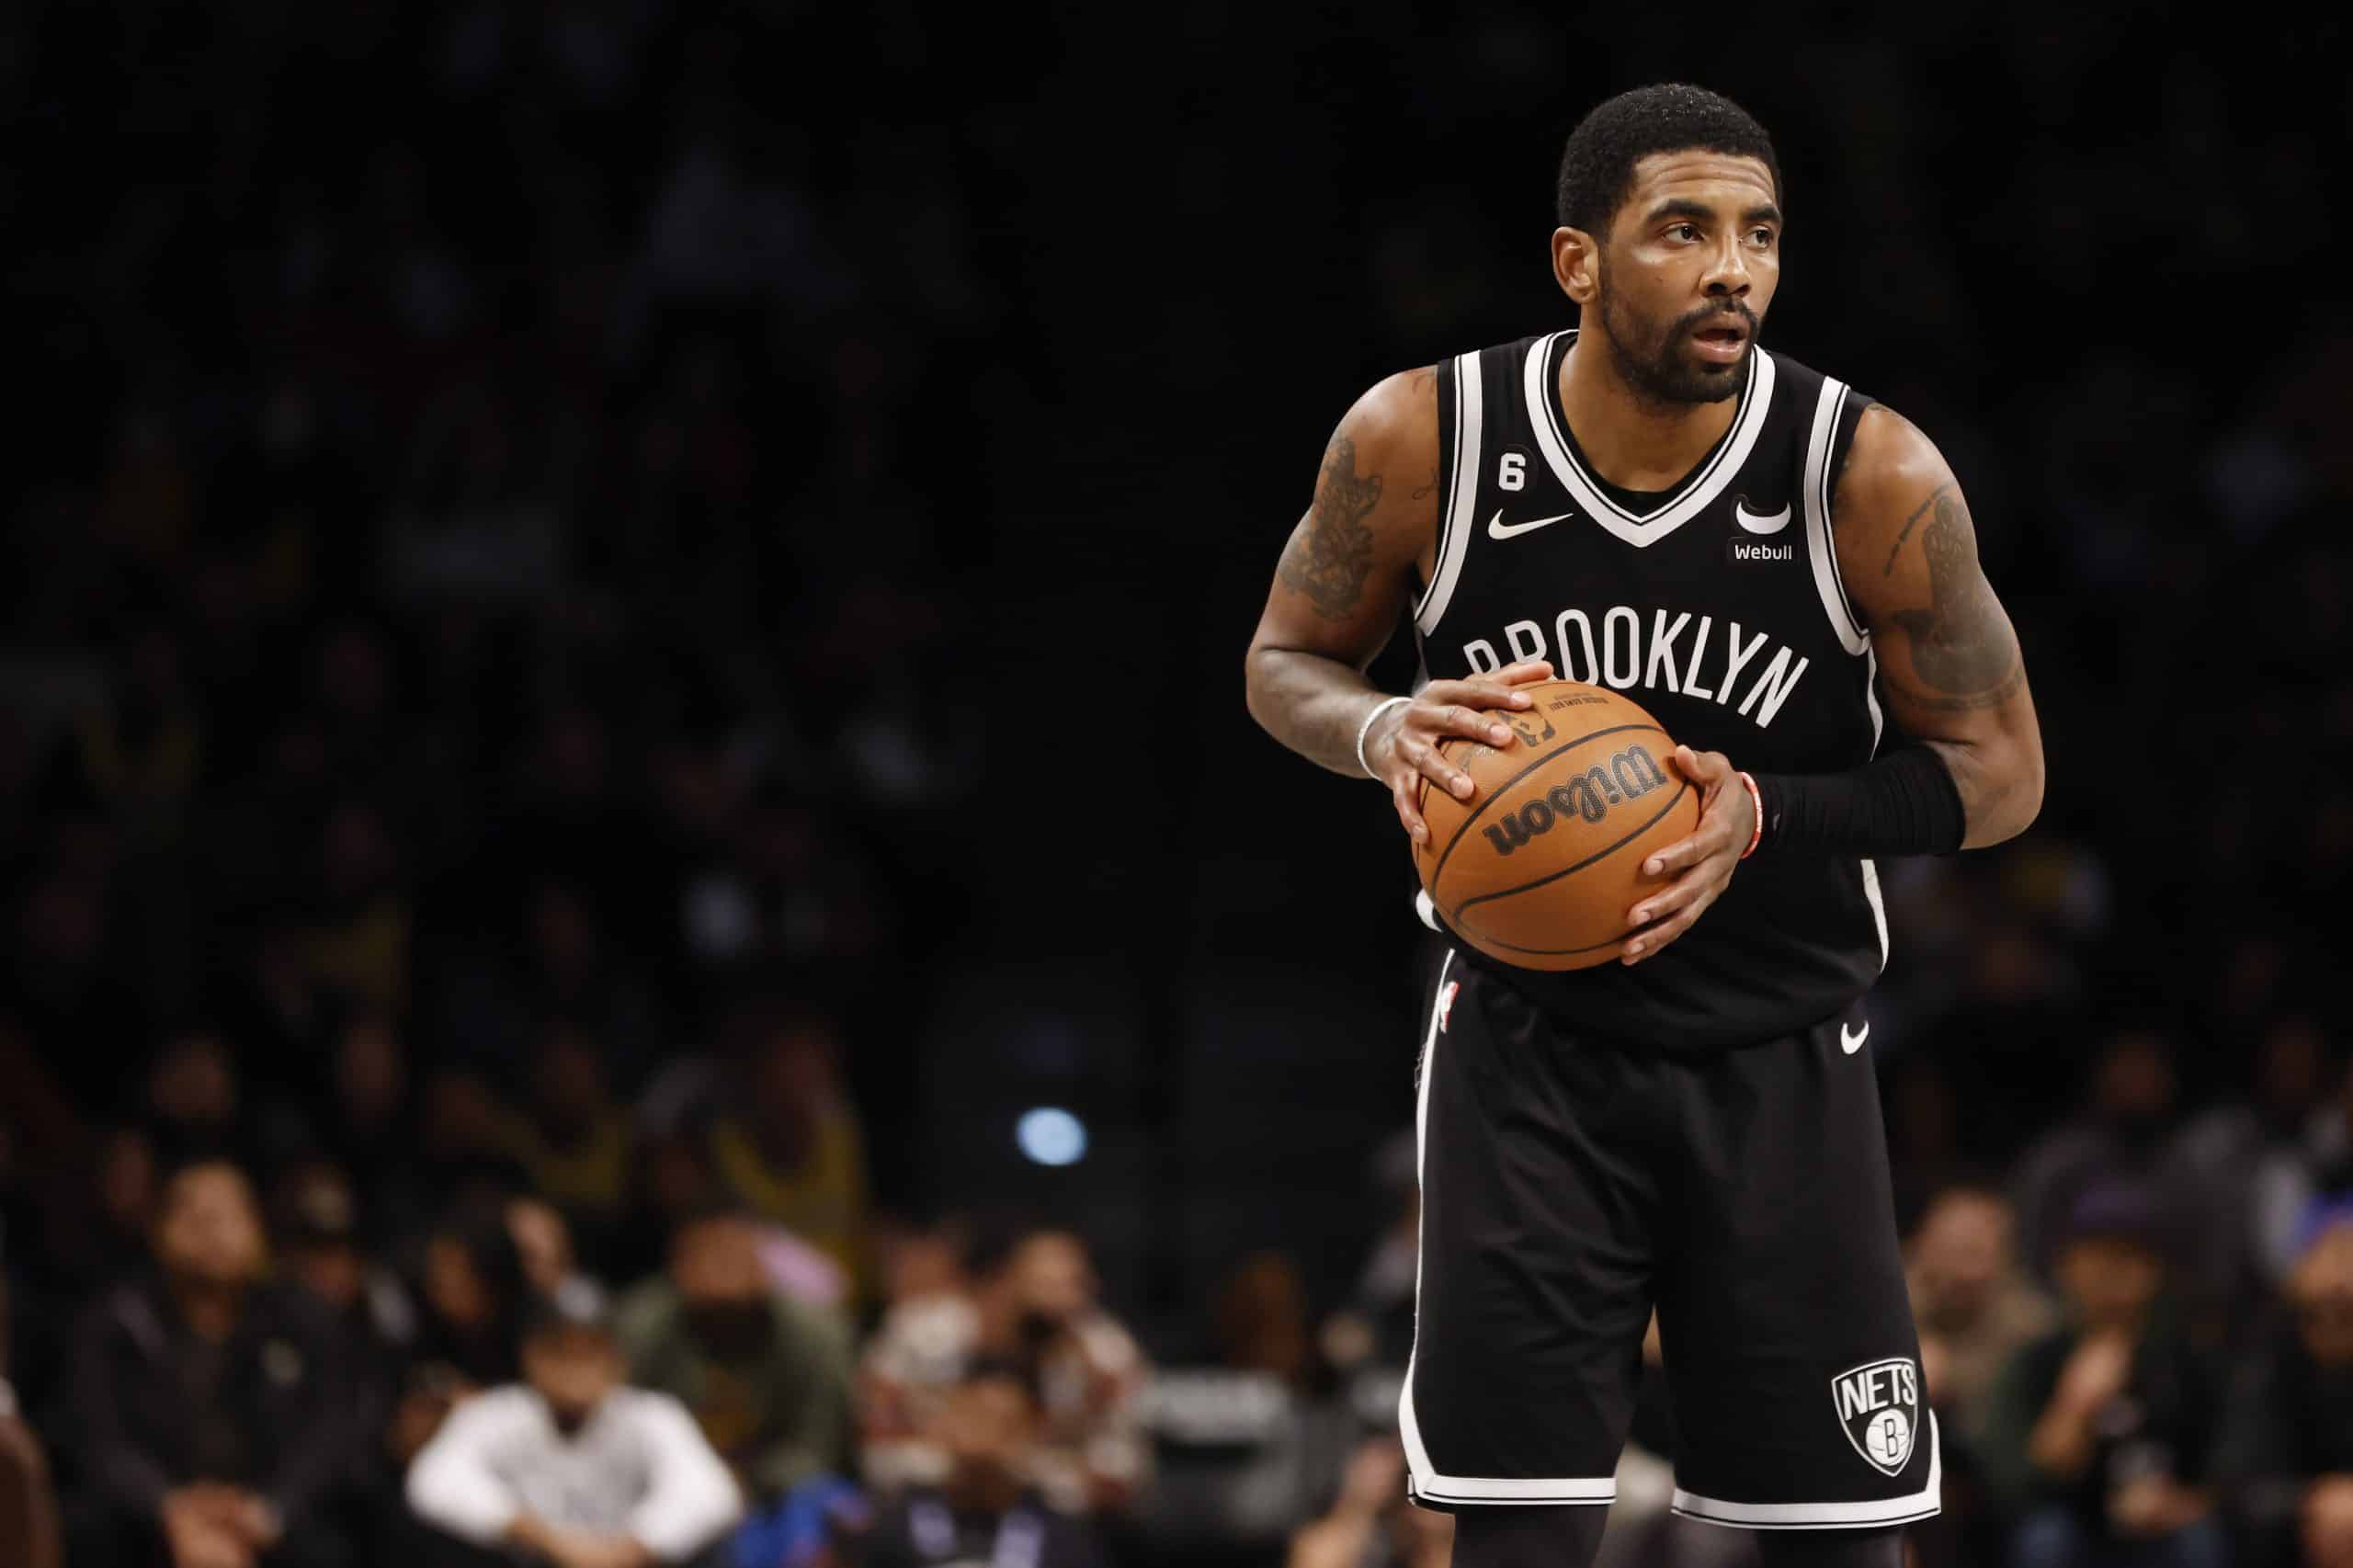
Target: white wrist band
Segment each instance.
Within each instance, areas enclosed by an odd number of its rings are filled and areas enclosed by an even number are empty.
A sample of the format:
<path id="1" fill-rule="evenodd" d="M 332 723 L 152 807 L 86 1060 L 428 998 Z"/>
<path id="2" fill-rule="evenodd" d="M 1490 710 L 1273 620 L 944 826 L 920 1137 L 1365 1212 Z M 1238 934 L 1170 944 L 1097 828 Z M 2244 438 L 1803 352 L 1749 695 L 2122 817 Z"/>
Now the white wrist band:
<path id="1" fill-rule="evenodd" d="M 1364 751 L 1365 741 L 1373 723 L 1381 715 L 1392 707 L 1409 703 L 1414 699 L 1409 696 L 1391 697 L 1374 707 L 1363 722 L 1357 734 L 1355 750 L 1357 759 L 1369 778 L 1379 778 L 1365 757 Z"/>

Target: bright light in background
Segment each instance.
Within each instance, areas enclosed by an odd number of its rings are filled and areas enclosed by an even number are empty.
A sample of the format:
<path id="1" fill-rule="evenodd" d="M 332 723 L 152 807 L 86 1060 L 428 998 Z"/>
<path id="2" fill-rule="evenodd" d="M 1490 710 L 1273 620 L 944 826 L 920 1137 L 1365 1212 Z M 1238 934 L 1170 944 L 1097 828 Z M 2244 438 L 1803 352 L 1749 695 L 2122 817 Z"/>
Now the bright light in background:
<path id="1" fill-rule="evenodd" d="M 1036 1164 L 1051 1166 L 1071 1165 L 1085 1156 L 1088 1138 L 1083 1122 L 1067 1109 L 1048 1107 L 1029 1109 L 1020 1117 L 1016 1129 L 1017 1142 L 1024 1155 Z"/>

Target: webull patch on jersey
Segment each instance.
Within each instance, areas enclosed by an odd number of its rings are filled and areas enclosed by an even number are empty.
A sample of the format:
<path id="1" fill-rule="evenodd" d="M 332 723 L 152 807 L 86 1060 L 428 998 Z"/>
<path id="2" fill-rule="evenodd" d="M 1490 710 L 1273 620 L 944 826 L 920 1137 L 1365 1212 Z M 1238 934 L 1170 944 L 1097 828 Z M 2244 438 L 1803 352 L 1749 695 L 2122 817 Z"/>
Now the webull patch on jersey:
<path id="1" fill-rule="evenodd" d="M 1862 1364 L 1832 1379 L 1833 1401 L 1847 1439 L 1864 1460 L 1889 1477 L 1900 1474 L 1911 1456 L 1921 1420 L 1917 1368 L 1910 1358 L 1893 1358 Z"/>

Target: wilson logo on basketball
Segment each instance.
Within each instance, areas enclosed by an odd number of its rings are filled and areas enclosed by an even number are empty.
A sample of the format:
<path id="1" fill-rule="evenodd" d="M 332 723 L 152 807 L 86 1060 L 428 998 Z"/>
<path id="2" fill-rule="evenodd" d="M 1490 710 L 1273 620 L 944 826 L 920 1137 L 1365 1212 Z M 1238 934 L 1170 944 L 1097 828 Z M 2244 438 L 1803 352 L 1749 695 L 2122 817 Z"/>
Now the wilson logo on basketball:
<path id="1" fill-rule="evenodd" d="M 1648 794 L 1669 782 L 1667 775 L 1644 746 L 1636 744 L 1550 789 L 1547 793 L 1484 828 L 1484 835 L 1498 855 L 1506 856 L 1572 816 L 1591 824 L 1601 822 L 1612 807 Z"/>

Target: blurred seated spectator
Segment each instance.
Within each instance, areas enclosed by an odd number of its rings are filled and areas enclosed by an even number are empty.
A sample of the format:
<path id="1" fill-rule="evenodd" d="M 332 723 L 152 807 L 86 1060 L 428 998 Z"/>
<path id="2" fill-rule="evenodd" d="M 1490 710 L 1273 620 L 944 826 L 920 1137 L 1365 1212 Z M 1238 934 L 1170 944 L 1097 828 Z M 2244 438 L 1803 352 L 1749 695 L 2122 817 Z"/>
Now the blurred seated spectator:
<path id="1" fill-rule="evenodd" d="M 881 1301 L 884 1309 L 922 1297 L 961 1294 L 972 1288 L 966 1269 L 967 1241 L 954 1222 L 922 1224 L 886 1218 L 875 1225 L 872 1248 Z"/>
<path id="2" fill-rule="evenodd" d="M 1998 1194 L 1980 1187 L 1948 1187 L 1930 1200 L 1905 1247 L 1910 1296 L 1920 1335 L 1924 1372 L 1933 1407 L 1954 1429 L 1948 1435 L 1973 1444 L 1982 1435 L 1990 1393 L 2004 1368 L 2024 1346 L 2051 1333 L 2059 1322 L 2055 1305 L 2024 1276 L 2012 1253 L 2010 1207 Z"/>
<path id="3" fill-rule="evenodd" d="M 1358 1428 L 1345 1406 L 1325 1395 L 1330 1372 L 1313 1357 L 1303 1281 L 1295 1264 L 1278 1253 L 1261 1253 L 1243 1260 L 1221 1283 L 1212 1304 L 1219 1356 L 1213 1364 L 1161 1369 L 1151 1380 L 1143 1408 L 1154 1444 L 1154 1486 L 1136 1525 L 1157 1549 L 1190 1548 L 1204 1554 L 1269 1553 L 1332 1492 Z"/>
<path id="4" fill-rule="evenodd" d="M 946 1394 L 926 1432 L 944 1461 L 939 1479 L 881 1502 L 862 1530 L 844 1530 L 836 1549 L 846 1568 L 921 1568 L 931 1564 L 1020 1563 L 1039 1568 L 1102 1568 L 1108 1559 L 1090 1525 L 1051 1507 L 1030 1484 L 1042 1415 L 1037 1389 L 1019 1368 L 983 1360 Z"/>
<path id="5" fill-rule="evenodd" d="M 8 1381 L 9 1307 L 5 1279 L 0 1279 L 0 1561 L 16 1568 L 60 1568 L 62 1545 L 57 1507 L 45 1451 L 35 1435 L 18 1415 L 14 1391 Z"/>
<path id="6" fill-rule="evenodd" d="M 983 1357 L 1025 1369 L 1035 1376 L 1044 1413 L 1035 1460 L 1038 1485 L 1052 1506 L 1073 1514 L 1122 1506 L 1138 1494 L 1148 1476 L 1148 1453 L 1141 1421 L 1141 1397 L 1151 1371 L 1133 1337 L 1097 1304 L 1095 1275 L 1084 1244 L 1068 1233 L 1041 1230 L 1001 1249 L 987 1242 L 976 1247 L 972 1266 L 979 1281 L 970 1295 L 932 1295 L 904 1302 L 887 1313 L 866 1351 L 859 1372 L 862 1468 L 869 1483 L 882 1490 L 941 1482 L 949 1457 L 930 1435 L 938 1413 L 973 1364 Z"/>
<path id="7" fill-rule="evenodd" d="M 2302 1195 L 2288 1193 L 2267 1173 L 2294 1170 L 2315 1105 L 2325 1103 L 2332 1074 L 2325 1038 L 2315 1019 L 2290 1012 L 2272 1019 L 2259 1036 L 2254 1066 L 2254 1093 L 2245 1102 L 2213 1105 L 2189 1120 L 2177 1142 L 2175 1155 L 2186 1178 L 2175 1193 L 2185 1207 L 2177 1228 L 2183 1245 L 2177 1291 L 2224 1333 L 2241 1323 L 2273 1293 L 2277 1264 L 2265 1248 L 2274 1224 L 2265 1219 L 2266 1202 L 2284 1199 L 2289 1215 L 2301 1213 Z"/>
<path id="8" fill-rule="evenodd" d="M 542 1025 L 529 1068 L 525 1106 L 500 1118 L 499 1145 L 523 1176 L 529 1187 L 563 1214 L 575 1244 L 596 1269 L 610 1268 L 633 1206 L 634 1132 L 627 1111 L 612 1096 L 597 1042 L 574 1022 L 558 1019 Z"/>
<path id="9" fill-rule="evenodd" d="M 520 1257 L 500 1202 L 477 1200 L 459 1206 L 426 1240 L 422 1255 L 415 1331 L 401 1377 L 387 1442 L 395 1463 L 407 1464 L 457 1401 L 482 1389 L 513 1381 L 518 1370 L 520 1324 L 530 1297 Z"/>
<path id="10" fill-rule="evenodd" d="M 316 1162 L 294 1170 L 286 1179 L 276 1233 L 285 1280 L 309 1296 L 341 1330 L 350 1372 L 349 1399 L 358 1432 L 381 1433 L 391 1412 L 404 1347 L 415 1335 L 416 1313 L 396 1276 L 370 1260 L 358 1240 L 356 1199 L 345 1175 L 333 1165 Z"/>
<path id="11" fill-rule="evenodd" d="M 2306 1563 L 2353 1563 L 2353 1226 L 2339 1223 L 2324 1232 L 2298 1264 L 2286 1290 L 2283 1312 L 2266 1324 L 2233 1382 L 2216 1462 L 2225 1495 L 2240 1521 L 2250 1568 L 2288 1568 L 2299 1561 L 2300 1537 Z"/>
<path id="12" fill-rule="evenodd" d="M 686 1410 L 667 1395 L 625 1386 L 623 1358 L 600 1306 L 550 1299 L 535 1303 L 523 1335 L 524 1381 L 479 1393 L 455 1408 L 407 1471 L 407 1497 L 415 1516 L 432 1528 L 475 1548 L 511 1548 L 525 1560 L 567 1568 L 639 1568 L 693 1561 L 736 1522 L 742 1506 L 734 1483 Z"/>
<path id="13" fill-rule="evenodd" d="M 1406 1498 L 1404 1453 L 1393 1437 L 1367 1438 L 1349 1459 L 1338 1494 L 1330 1510 L 1293 1534 L 1286 1568 L 1445 1568 L 1450 1558 L 1452 1517 L 1414 1506 Z"/>
<path id="14" fill-rule="evenodd" d="M 1342 1381 L 1346 1400 L 1368 1431 L 1392 1422 L 1412 1344 L 1419 1233 L 1419 1198 L 1413 1131 L 1409 1126 L 1384 1142 L 1372 1162 L 1378 1199 L 1390 1221 L 1374 1239 L 1348 1302 L 1324 1319 L 1318 1332 L 1318 1351 Z"/>
<path id="15" fill-rule="evenodd" d="M 2334 1094 L 2309 1111 L 2298 1138 L 2275 1144 L 2262 1162 L 2255 1179 L 2250 1223 L 2266 1278 L 2283 1285 L 2316 1229 L 2316 1213 L 2353 1192 L 2353 1065 L 2347 1065 L 2337 1079 Z"/>
<path id="16" fill-rule="evenodd" d="M 532 1293 L 544 1296 L 565 1292 L 578 1300 L 590 1294 L 600 1299 L 608 1294 L 602 1280 L 581 1270 L 577 1265 L 571 1232 L 562 1212 L 542 1198 L 529 1194 L 518 1194 L 506 1199 L 503 1211 L 526 1283 Z"/>
<path id="17" fill-rule="evenodd" d="M 362 1009 L 342 1022 L 333 1040 L 324 1111 L 318 1129 L 320 1144 L 349 1175 L 361 1209 L 358 1218 L 361 1230 L 377 1238 L 410 1236 L 430 1222 L 434 1203 L 417 1156 L 420 1135 L 407 1055 L 401 1031 L 387 1014 Z"/>
<path id="18" fill-rule="evenodd" d="M 828 1256 L 859 1290 L 864 1282 L 868 1186 L 861 1125 L 837 1084 L 836 1039 L 824 1017 L 773 996 L 756 998 L 740 1007 L 731 1021 L 743 1097 L 717 1107 L 707 1129 L 707 1161 L 723 1193 Z"/>
<path id="19" fill-rule="evenodd" d="M 183 1030 L 164 1040 L 150 1060 L 144 1080 L 146 1133 L 164 1164 L 176 1166 L 209 1158 L 248 1163 L 252 1151 L 243 1122 L 240 1078 L 235 1061 L 222 1036 L 206 1027 Z"/>
<path id="20" fill-rule="evenodd" d="M 2036 1139 L 2020 1156 L 2010 1181 L 2018 1256 L 2031 1273 L 2049 1278 L 2076 1196 L 2094 1180 L 2121 1173 L 2149 1190 L 2159 1221 L 2150 1239 L 2171 1265 L 2180 1249 L 2177 1217 L 2187 1210 L 2188 1183 L 2167 1147 L 2176 1121 L 2177 1085 L 2173 1041 L 2154 1028 L 2123 1028 L 2107 1040 L 2093 1065 L 2088 1105 Z"/>
<path id="21" fill-rule="evenodd" d="M 400 853 L 383 812 L 369 801 L 355 796 L 336 801 L 326 812 L 317 843 L 312 917 L 301 941 L 311 972 L 325 983 L 378 1010 L 396 1010 L 408 990 L 414 909 L 400 881 Z"/>
<path id="22" fill-rule="evenodd" d="M 851 1349 L 846 1327 L 835 1316 L 775 1291 L 762 1265 L 754 1223 L 735 1211 L 712 1211 L 683 1223 L 673 1240 L 666 1273 L 627 1292 L 617 1314 L 617 1334 L 636 1385 L 665 1392 L 681 1402 L 735 1474 L 756 1510 L 777 1505 L 801 1483 L 826 1473 L 847 1473 L 851 1463 Z"/>
<path id="23" fill-rule="evenodd" d="M 2146 1187 L 2110 1177 L 2084 1187 L 2067 1218 L 2055 1265 L 2069 1320 L 2063 1327 L 2022 1348 L 2006 1368 L 1991 1395 L 1982 1462 L 1989 1481 L 2018 1520 L 2011 1551 L 2016 1568 L 2073 1568 L 2092 1564 L 2129 1564 L 2138 1568 L 2200 1568 L 2225 1561 L 2225 1540 L 2215 1519 L 2207 1472 L 2219 1400 L 2211 1371 L 2187 1340 L 2162 1290 L 2165 1274 L 2155 1239 L 2156 1215 Z"/>
<path id="24" fill-rule="evenodd" d="M 346 1476 L 355 1429 L 347 1403 L 349 1381 L 339 1341 L 322 1311 L 293 1288 L 263 1283 L 264 1236 L 256 1201 L 242 1171 L 215 1161 L 184 1167 L 165 1185 L 155 1236 L 153 1273 L 118 1287 L 91 1306 L 78 1332 L 68 1405 L 80 1426 L 74 1456 L 84 1494 L 72 1500 L 73 1554 L 78 1561 L 142 1562 L 162 1554 L 176 1568 L 308 1568 L 349 1562 L 352 1548 L 333 1515 L 333 1487 Z"/>
<path id="25" fill-rule="evenodd" d="M 832 1256 L 745 1206 L 721 1183 L 708 1160 L 709 1151 L 699 1136 L 683 1136 L 675 1130 L 652 1136 L 642 1145 L 644 1199 L 636 1218 L 640 1242 L 631 1251 L 651 1253 L 651 1269 L 666 1268 L 670 1239 L 683 1223 L 709 1213 L 733 1210 L 750 1229 L 770 1288 L 813 1308 L 846 1315 L 853 1309 L 850 1277 Z"/>

